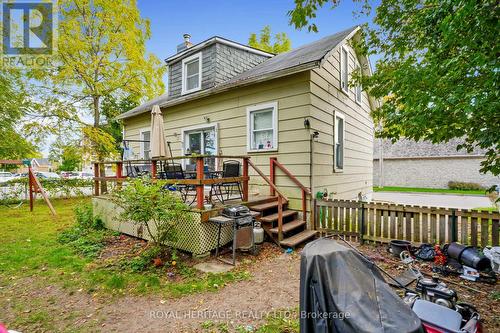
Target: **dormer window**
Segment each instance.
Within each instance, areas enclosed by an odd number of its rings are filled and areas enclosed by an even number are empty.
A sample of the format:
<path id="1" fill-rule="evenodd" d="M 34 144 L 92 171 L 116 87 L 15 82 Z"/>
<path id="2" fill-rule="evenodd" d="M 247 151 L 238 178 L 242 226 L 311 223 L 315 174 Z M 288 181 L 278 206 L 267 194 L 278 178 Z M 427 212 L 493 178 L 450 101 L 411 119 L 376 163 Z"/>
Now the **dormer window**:
<path id="1" fill-rule="evenodd" d="M 201 59 L 202 53 L 200 52 L 182 60 L 182 94 L 186 94 L 197 91 L 201 89 L 201 82 L 202 64 Z"/>

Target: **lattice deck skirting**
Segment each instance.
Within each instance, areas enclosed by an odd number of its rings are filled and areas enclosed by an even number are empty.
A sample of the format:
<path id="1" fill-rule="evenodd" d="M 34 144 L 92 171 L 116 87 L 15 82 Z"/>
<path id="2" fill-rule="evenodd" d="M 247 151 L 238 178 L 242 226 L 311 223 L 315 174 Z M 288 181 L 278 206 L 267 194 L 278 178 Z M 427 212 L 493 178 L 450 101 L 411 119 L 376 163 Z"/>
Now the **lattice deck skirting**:
<path id="1" fill-rule="evenodd" d="M 191 221 L 178 221 L 178 240 L 171 246 L 191 253 L 194 255 L 201 255 L 215 249 L 217 244 L 217 238 L 218 226 L 210 222 L 202 222 L 202 214 L 199 212 L 192 212 L 193 218 Z M 149 240 L 149 236 L 146 230 L 143 231 L 131 222 L 121 221 L 118 217 L 122 209 L 105 197 L 95 197 L 92 199 L 94 215 L 100 217 L 108 228 L 125 234 L 144 239 Z M 227 244 L 232 238 L 232 226 L 224 226 L 221 231 L 221 245 Z"/>

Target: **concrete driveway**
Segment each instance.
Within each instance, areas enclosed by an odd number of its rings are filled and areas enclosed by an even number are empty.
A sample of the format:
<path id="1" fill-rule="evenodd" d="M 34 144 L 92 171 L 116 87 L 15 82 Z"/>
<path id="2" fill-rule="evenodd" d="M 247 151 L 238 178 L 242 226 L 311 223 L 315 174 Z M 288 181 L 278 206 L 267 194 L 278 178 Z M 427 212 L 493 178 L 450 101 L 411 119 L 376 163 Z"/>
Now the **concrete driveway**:
<path id="1" fill-rule="evenodd" d="M 372 197 L 374 201 L 413 205 L 424 206 L 470 209 L 474 208 L 491 206 L 492 204 L 489 198 L 485 196 L 475 195 L 447 194 L 425 193 L 390 192 L 374 192 Z"/>

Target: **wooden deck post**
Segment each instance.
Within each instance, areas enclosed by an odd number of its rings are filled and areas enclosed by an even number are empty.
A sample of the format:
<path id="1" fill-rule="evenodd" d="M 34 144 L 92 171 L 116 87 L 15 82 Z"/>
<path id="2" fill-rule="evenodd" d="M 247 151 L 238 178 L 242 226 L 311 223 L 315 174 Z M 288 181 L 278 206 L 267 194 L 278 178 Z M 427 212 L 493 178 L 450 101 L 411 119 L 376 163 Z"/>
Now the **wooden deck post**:
<path id="1" fill-rule="evenodd" d="M 302 195 L 302 209 L 303 221 L 307 221 L 307 200 L 306 202 L 307 194 L 306 192 L 303 188 L 301 191 Z"/>
<path id="2" fill-rule="evenodd" d="M 99 163 L 94 163 L 94 194 L 95 196 L 99 196 L 99 180 L 96 179 L 99 177 Z"/>
<path id="3" fill-rule="evenodd" d="M 270 157 L 270 179 L 273 184 L 276 185 L 275 176 L 275 165 L 274 161 L 278 160 L 277 159 L 277 157 Z M 273 196 L 276 194 L 274 189 L 271 185 L 270 187 L 270 195 Z"/>
<path id="4" fill-rule="evenodd" d="M 249 183 L 249 178 L 248 180 L 249 174 L 249 166 L 248 161 L 249 157 L 245 157 L 243 160 L 243 178 L 244 176 L 243 185 L 243 201 L 246 202 L 248 201 Z"/>
<path id="5" fill-rule="evenodd" d="M 198 184 L 196 185 L 197 205 L 197 209 L 203 209 L 204 205 L 204 185 L 202 184 Z M 203 157 L 197 157 L 196 164 L 197 181 L 198 180 L 203 180 L 204 176 L 204 161 Z"/>
<path id="6" fill-rule="evenodd" d="M 278 240 L 281 241 L 283 240 L 283 199 L 281 195 L 278 195 Z"/>
<path id="7" fill-rule="evenodd" d="M 157 173 L 157 163 L 156 165 L 157 161 L 156 160 L 152 160 L 151 163 L 151 171 L 152 177 L 150 178 L 155 179 L 156 179 Z"/>
<path id="8" fill-rule="evenodd" d="M 116 175 L 117 178 L 123 178 L 123 162 L 117 162 L 117 166 Z"/>

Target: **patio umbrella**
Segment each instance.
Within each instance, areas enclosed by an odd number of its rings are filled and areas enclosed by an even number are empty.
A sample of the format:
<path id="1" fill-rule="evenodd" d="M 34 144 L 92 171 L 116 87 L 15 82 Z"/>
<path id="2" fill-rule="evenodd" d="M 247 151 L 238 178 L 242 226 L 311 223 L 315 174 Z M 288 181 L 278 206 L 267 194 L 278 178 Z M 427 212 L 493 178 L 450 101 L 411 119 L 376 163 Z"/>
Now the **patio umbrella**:
<path id="1" fill-rule="evenodd" d="M 163 120 L 162 113 L 158 105 L 154 105 L 151 112 L 151 135 L 150 140 L 151 158 L 170 157 L 167 151 L 165 138 L 164 133 L 164 125 Z"/>

